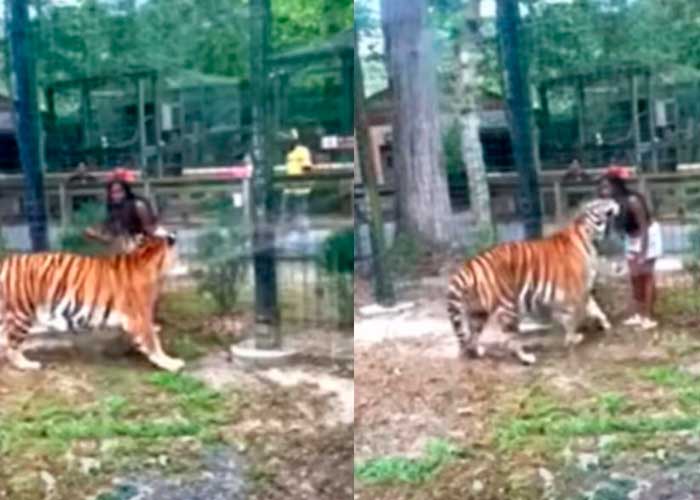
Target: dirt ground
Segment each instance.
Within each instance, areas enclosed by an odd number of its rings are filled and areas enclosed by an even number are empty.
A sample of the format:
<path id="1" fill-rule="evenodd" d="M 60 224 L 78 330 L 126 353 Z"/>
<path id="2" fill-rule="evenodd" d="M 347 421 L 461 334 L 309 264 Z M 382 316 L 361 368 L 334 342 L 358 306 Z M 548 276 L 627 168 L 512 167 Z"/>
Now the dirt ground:
<path id="1" fill-rule="evenodd" d="M 165 350 L 188 361 L 183 375 L 166 374 L 153 368 L 140 355 L 106 350 L 86 341 L 92 347 L 56 347 L 35 353 L 47 364 L 40 373 L 20 372 L 0 363 L 0 500 L 70 500 L 88 498 L 99 500 L 245 500 L 339 500 L 352 498 L 352 452 L 354 387 L 352 377 L 351 337 L 346 333 L 317 329 L 289 341 L 303 354 L 291 365 L 273 369 L 251 369 L 232 364 L 227 348 L 247 331 L 250 319 L 244 315 L 214 319 L 210 309 L 195 293 L 173 291 L 164 298 L 161 318 Z"/>
<path id="2" fill-rule="evenodd" d="M 650 333 L 617 326 L 607 335 L 588 327 L 585 343 L 569 351 L 563 347 L 562 333 L 527 334 L 539 359 L 534 367 L 524 367 L 506 355 L 477 360 L 460 360 L 444 309 L 446 275 L 424 279 L 402 289 L 400 299 L 413 302 L 414 307 L 405 312 L 368 318 L 359 314 L 359 308 L 370 296 L 366 283 L 356 282 L 355 355 L 355 499 L 528 499 L 543 498 L 646 499 L 650 500 L 700 498 L 697 459 L 700 455 L 698 409 L 693 398 L 700 393 L 697 378 L 700 372 L 700 292 L 687 286 L 688 280 L 665 279 L 658 308 L 660 328 Z M 449 443 L 459 451 L 421 480 L 387 470 L 387 463 L 425 463 L 426 445 L 437 439 Z M 614 279 L 595 291 L 603 308 L 617 325 L 625 312 L 626 282 Z M 372 478 L 360 477 L 369 464 L 376 465 Z"/>

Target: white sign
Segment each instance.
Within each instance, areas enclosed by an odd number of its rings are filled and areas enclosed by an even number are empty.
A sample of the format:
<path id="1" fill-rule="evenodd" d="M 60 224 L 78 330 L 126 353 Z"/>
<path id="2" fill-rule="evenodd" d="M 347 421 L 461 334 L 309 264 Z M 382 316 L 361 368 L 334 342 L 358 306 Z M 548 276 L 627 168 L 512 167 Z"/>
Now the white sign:
<path id="1" fill-rule="evenodd" d="M 323 150 L 353 150 L 355 146 L 355 140 L 354 136 L 322 136 L 321 146 Z"/>

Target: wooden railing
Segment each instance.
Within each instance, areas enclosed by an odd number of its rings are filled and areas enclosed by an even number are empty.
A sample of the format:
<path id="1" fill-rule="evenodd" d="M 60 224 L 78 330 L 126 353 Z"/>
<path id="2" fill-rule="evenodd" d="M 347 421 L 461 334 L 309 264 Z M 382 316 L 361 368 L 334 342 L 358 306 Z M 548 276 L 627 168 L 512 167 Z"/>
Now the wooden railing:
<path id="1" fill-rule="evenodd" d="M 195 224 L 201 221 L 204 216 L 200 207 L 207 200 L 224 196 L 231 197 L 233 204 L 241 209 L 246 220 L 250 220 L 251 212 L 251 178 L 233 178 L 209 173 L 190 177 L 168 177 L 139 180 L 132 183 L 135 191 L 153 201 L 163 222 L 175 224 Z M 51 221 L 66 226 L 73 220 L 75 203 L 80 198 L 89 198 L 104 201 L 106 195 L 105 188 L 106 176 L 96 176 L 96 181 L 88 184 L 69 183 L 70 174 L 47 174 L 44 178 L 44 190 L 48 214 Z M 24 183 L 22 175 L 0 175 L 0 222 L 5 223 L 21 223 L 25 221 L 24 206 Z M 346 191 L 345 195 L 350 199 L 353 174 L 352 167 L 320 169 L 312 173 L 296 177 L 291 177 L 281 174 L 275 176 L 275 188 L 281 189 L 285 186 L 302 181 L 309 182 L 338 182 L 339 193 Z"/>
<path id="2" fill-rule="evenodd" d="M 683 221 L 691 217 L 700 217 L 700 171 L 684 172 L 645 174 L 632 178 L 628 183 L 631 189 L 637 190 L 646 195 L 655 216 L 662 220 Z M 568 218 L 582 201 L 594 197 L 598 186 L 596 178 L 604 171 L 600 170 L 586 170 L 592 177 L 592 181 L 575 183 L 563 181 L 564 170 L 543 172 L 539 178 L 540 194 L 544 221 L 550 223 L 558 223 Z M 498 222 L 516 221 L 520 219 L 517 200 L 518 194 L 518 175 L 514 173 L 497 173 L 488 175 L 493 217 Z M 395 190 L 389 186 L 382 186 L 380 190 L 386 219 L 391 219 L 395 214 Z M 356 185 L 355 192 L 356 203 L 363 199 L 364 193 L 362 186 Z M 453 196 L 465 196 L 458 190 L 453 190 Z M 460 199 L 456 205 L 463 205 Z"/>
<path id="3" fill-rule="evenodd" d="M 628 185 L 646 196 L 656 217 L 662 220 L 682 220 L 693 215 L 700 215 L 700 172 L 675 172 L 668 173 L 643 174 L 630 179 Z M 574 211 L 581 201 L 596 196 L 597 180 L 575 183 L 563 181 L 563 171 L 549 171 L 540 176 L 540 193 L 544 220 L 557 222 L 567 218 Z M 518 180 L 517 174 L 490 174 L 489 181 L 494 216 L 500 220 L 518 219 L 517 202 Z M 595 177 L 602 172 L 592 172 Z"/>

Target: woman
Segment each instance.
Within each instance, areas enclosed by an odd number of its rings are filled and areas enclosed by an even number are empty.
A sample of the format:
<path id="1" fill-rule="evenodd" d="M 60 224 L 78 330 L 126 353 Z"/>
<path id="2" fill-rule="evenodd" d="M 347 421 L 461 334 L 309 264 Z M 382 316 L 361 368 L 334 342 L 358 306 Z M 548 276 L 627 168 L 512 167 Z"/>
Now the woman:
<path id="1" fill-rule="evenodd" d="M 157 220 L 153 211 L 147 200 L 134 194 L 129 183 L 118 172 L 106 185 L 107 199 L 107 220 L 99 226 L 86 229 L 84 233 L 86 237 L 107 245 L 113 253 L 129 252 L 134 248 L 138 235 L 153 235 L 157 227 Z M 161 325 L 154 323 L 154 329 L 156 333 L 161 332 Z M 153 306 L 153 315 L 155 319 L 158 300 Z"/>
<path id="2" fill-rule="evenodd" d="M 658 323 L 651 318 L 656 297 L 654 270 L 655 262 L 662 254 L 662 240 L 659 223 L 653 220 L 647 201 L 641 194 L 628 188 L 625 179 L 629 179 L 629 171 L 622 167 L 610 167 L 599 181 L 599 196 L 616 199 L 622 210 L 616 222 L 617 227 L 625 235 L 625 254 L 629 267 L 635 310 L 633 315 L 624 322 L 625 325 L 638 327 L 645 330 L 655 328 Z"/>
<path id="3" fill-rule="evenodd" d="M 129 251 L 132 247 L 136 237 L 140 235 L 153 234 L 157 225 L 156 218 L 148 201 L 135 195 L 128 182 L 120 178 L 113 178 L 107 185 L 107 218 L 105 222 L 97 227 L 88 228 L 84 233 L 86 237 L 108 245 L 113 252 Z"/>

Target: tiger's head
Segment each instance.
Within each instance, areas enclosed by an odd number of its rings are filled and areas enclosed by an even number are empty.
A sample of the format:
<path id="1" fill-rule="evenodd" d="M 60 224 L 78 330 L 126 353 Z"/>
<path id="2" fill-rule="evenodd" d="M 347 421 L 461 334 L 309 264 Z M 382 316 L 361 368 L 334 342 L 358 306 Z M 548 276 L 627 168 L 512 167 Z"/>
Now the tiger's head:
<path id="1" fill-rule="evenodd" d="M 176 257 L 175 253 L 176 233 L 167 230 L 160 225 L 152 235 L 140 235 L 136 238 L 134 248 L 128 253 L 132 258 L 141 262 L 151 264 L 156 266 L 160 274 L 164 274 L 175 263 Z"/>
<path id="2" fill-rule="evenodd" d="M 605 199 L 599 198 L 584 203 L 581 207 L 577 218 L 585 227 L 588 234 L 595 240 L 602 240 L 606 235 L 611 222 L 620 212 L 620 205 L 615 201 L 611 199 Z"/>

